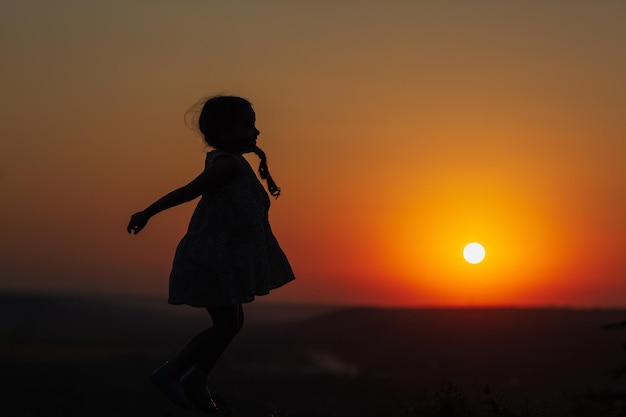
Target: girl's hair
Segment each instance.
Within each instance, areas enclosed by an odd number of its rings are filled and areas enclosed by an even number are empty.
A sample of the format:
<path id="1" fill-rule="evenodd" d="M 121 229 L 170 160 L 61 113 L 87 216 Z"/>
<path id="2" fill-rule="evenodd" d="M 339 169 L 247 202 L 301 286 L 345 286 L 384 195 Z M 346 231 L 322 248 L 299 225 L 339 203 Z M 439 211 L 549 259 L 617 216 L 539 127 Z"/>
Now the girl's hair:
<path id="1" fill-rule="evenodd" d="M 227 149 L 229 144 L 222 141 L 223 135 L 219 135 L 220 132 L 234 127 L 243 113 L 252 107 L 251 103 L 245 99 L 237 96 L 217 95 L 202 101 L 192 107 L 188 113 L 193 113 L 195 124 L 202 134 L 206 143 L 210 146 L 217 149 Z M 266 155 L 260 148 L 256 147 L 253 152 L 260 158 L 260 162 L 258 171 L 261 178 L 267 182 L 268 189 L 271 195 L 277 198 L 280 194 L 280 189 L 273 180 L 269 172 Z M 199 106 L 203 107 L 198 111 Z"/>

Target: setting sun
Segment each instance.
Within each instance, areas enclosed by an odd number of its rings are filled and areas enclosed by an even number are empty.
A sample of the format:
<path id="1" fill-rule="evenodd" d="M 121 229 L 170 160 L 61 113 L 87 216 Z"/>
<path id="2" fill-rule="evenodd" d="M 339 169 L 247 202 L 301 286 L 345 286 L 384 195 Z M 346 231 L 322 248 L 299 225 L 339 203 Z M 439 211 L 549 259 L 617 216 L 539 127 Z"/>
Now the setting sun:
<path id="1" fill-rule="evenodd" d="M 478 243 L 474 242 L 465 246 L 463 253 L 463 257 L 468 263 L 475 264 L 482 262 L 485 256 L 485 250 L 483 246 Z"/>

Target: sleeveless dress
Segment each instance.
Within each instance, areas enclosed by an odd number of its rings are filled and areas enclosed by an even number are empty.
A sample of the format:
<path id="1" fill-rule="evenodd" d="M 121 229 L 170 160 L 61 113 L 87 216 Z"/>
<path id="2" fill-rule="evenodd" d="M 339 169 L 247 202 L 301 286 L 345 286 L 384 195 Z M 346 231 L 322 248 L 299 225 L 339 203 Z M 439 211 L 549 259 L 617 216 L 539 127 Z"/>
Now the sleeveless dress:
<path id="1" fill-rule="evenodd" d="M 205 170 L 216 157 L 225 155 L 234 159 L 239 172 L 233 179 L 223 186 L 203 194 L 193 214 L 186 234 L 180 242 L 176 250 L 170 278 L 168 303 L 173 304 L 186 304 L 197 307 L 213 307 L 251 302 L 257 295 L 264 295 L 296 278 L 291 267 L 271 230 L 268 218 L 270 199 L 249 163 L 241 156 L 214 149 L 206 155 Z"/>

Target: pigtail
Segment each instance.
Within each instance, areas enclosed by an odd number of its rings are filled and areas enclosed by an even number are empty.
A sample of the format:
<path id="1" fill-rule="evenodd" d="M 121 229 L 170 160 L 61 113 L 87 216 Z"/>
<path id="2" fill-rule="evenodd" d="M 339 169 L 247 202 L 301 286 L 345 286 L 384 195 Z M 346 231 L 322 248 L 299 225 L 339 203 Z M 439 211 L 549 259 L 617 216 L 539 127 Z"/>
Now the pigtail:
<path id="1" fill-rule="evenodd" d="M 257 147 L 256 146 L 254 152 L 261 160 L 259 166 L 259 174 L 262 179 L 266 180 L 269 192 L 273 197 L 278 198 L 280 195 L 281 190 L 276 184 L 270 175 L 267 163 L 267 159 L 264 151 Z"/>

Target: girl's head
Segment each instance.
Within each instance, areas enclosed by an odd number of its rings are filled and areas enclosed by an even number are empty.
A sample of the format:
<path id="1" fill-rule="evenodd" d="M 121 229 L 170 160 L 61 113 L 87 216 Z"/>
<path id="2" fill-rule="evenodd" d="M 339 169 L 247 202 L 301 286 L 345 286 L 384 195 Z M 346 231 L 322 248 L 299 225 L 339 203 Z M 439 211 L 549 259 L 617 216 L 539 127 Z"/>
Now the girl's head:
<path id="1" fill-rule="evenodd" d="M 203 105 L 198 117 L 198 128 L 203 135 L 206 143 L 211 147 L 237 153 L 253 152 L 256 145 L 256 138 L 260 133 L 255 126 L 255 114 L 250 102 L 240 97 L 219 95 L 206 100 Z"/>
<path id="2" fill-rule="evenodd" d="M 265 153 L 255 145 L 259 132 L 255 125 L 256 118 L 255 113 L 250 102 L 244 98 L 233 96 L 218 95 L 208 99 L 203 103 L 197 119 L 198 128 L 203 135 L 206 143 L 211 147 L 238 154 L 253 152 L 258 155 L 261 160 L 259 167 L 259 175 L 267 181 L 269 191 L 272 196 L 278 197 L 280 193 L 280 188 L 276 186 L 269 173 Z"/>

